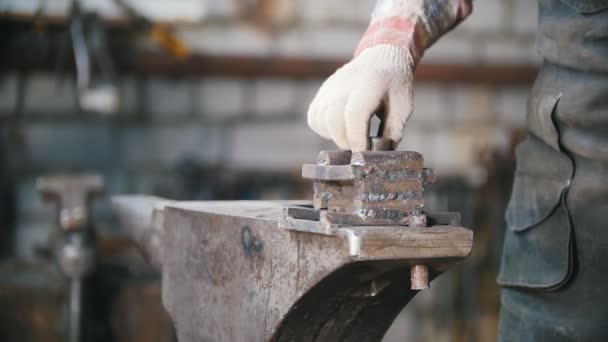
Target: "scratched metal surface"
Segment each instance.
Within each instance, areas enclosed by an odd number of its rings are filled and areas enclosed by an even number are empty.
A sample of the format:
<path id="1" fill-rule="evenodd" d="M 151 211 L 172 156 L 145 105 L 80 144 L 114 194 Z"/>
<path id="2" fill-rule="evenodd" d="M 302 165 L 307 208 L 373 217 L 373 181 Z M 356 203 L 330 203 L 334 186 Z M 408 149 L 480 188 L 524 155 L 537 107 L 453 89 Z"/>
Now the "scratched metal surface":
<path id="1" fill-rule="evenodd" d="M 162 220 L 156 221 L 163 228 L 149 231 L 158 235 L 163 251 L 159 266 L 162 273 L 162 302 L 174 321 L 179 341 L 379 341 L 399 312 L 417 292 L 410 290 L 409 267 L 421 261 L 416 258 L 426 251 L 425 259 L 432 269 L 431 277 L 435 277 L 448 266 L 462 259 L 470 252 L 473 234 L 461 227 L 447 227 L 396 233 L 372 227 L 358 227 L 349 233 L 332 236 L 280 229 L 277 222 L 285 205 L 311 203 L 304 201 L 236 201 L 232 202 L 172 202 L 161 208 Z M 360 241 L 361 250 L 353 255 L 352 241 Z M 433 239 L 444 242 L 443 248 L 434 248 Z M 427 254 L 432 250 L 440 251 L 435 254 Z M 128 216 L 128 210 L 119 215 Z"/>
<path id="2" fill-rule="evenodd" d="M 348 151 L 320 151 L 316 164 L 304 164 L 302 170 L 303 177 L 313 180 L 314 188 L 313 204 L 316 209 L 327 211 L 328 215 L 322 218 L 329 223 L 338 224 L 398 225 L 407 223 L 409 215 L 420 215 L 424 205 L 424 187 L 434 181 L 434 173 L 432 169 L 424 169 L 423 155 L 412 151 L 366 151 L 352 153 Z"/>

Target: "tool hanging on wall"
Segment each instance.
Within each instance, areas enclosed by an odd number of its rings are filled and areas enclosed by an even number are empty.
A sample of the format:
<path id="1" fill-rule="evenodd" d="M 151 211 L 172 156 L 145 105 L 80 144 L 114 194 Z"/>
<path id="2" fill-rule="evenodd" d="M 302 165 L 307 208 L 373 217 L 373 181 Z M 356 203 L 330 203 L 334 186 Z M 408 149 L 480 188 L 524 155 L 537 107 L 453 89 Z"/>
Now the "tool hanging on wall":
<path id="1" fill-rule="evenodd" d="M 83 15 L 79 0 L 74 0 L 72 3 L 69 28 L 76 67 L 78 96 L 80 106 L 83 110 L 108 114 L 113 113 L 117 110 L 119 103 L 119 98 L 117 89 L 113 82 L 113 65 L 107 49 L 105 30 L 99 16 L 94 13 Z M 99 70 L 99 79 L 95 84 L 92 80 L 93 64 L 95 62 Z"/>
<path id="2" fill-rule="evenodd" d="M 189 46 L 173 32 L 171 25 L 164 23 L 156 23 L 142 15 L 132 6 L 123 0 L 114 0 L 114 1 L 134 23 L 137 28 L 147 33 L 153 41 L 154 41 L 164 50 L 169 53 L 174 57 L 181 60 L 189 58 L 191 54 L 191 50 Z"/>

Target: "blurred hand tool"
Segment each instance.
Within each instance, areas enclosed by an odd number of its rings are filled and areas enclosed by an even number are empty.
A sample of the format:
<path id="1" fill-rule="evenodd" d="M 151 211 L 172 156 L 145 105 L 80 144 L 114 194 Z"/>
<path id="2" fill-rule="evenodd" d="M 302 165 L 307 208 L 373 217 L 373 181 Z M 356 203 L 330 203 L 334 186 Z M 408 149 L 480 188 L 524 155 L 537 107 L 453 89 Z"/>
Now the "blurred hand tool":
<path id="1" fill-rule="evenodd" d="M 84 110 L 103 113 L 112 113 L 116 111 L 118 107 L 119 99 L 117 88 L 112 82 L 113 69 L 111 59 L 107 52 L 107 48 L 105 38 L 105 32 L 101 22 L 97 15 L 93 14 L 85 17 L 81 10 L 79 0 L 73 0 L 71 9 L 70 34 L 71 35 L 77 74 L 77 85 L 80 105 Z M 100 81 L 94 85 L 92 81 L 92 75 L 93 61 L 97 62 L 101 77 Z"/>
<path id="2" fill-rule="evenodd" d="M 173 32 L 171 25 L 163 23 L 156 23 L 148 19 L 144 16 L 138 13 L 136 9 L 124 0 L 114 0 L 115 3 L 122 8 L 127 15 L 135 24 L 137 28 L 145 32 L 166 51 L 176 58 L 181 59 L 187 59 L 192 54 L 189 46 Z"/>

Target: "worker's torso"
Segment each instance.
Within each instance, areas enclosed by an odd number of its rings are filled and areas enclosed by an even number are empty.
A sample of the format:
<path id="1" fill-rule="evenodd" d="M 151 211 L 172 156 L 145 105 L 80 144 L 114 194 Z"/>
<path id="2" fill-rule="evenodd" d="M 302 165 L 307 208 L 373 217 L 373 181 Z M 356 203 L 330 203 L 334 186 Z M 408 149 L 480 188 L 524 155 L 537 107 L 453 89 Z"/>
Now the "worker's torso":
<path id="1" fill-rule="evenodd" d="M 552 109 L 557 108 L 555 119 L 563 131 L 561 135 L 563 147 L 572 153 L 591 159 L 600 160 L 608 160 L 608 74 L 608 0 L 540 0 L 539 28 L 537 42 L 537 49 L 545 61 L 533 90 L 528 109 L 528 121 L 530 130 L 548 144 L 557 149 L 558 144 L 557 133 L 550 117 Z"/>
<path id="2" fill-rule="evenodd" d="M 544 61 L 528 102 L 528 127 L 530 135 L 518 148 L 516 177 L 510 203 L 506 215 L 508 226 L 501 269 L 497 282 L 507 288 L 503 294 L 503 322 L 506 326 L 501 331 L 502 340 L 541 341 L 582 340 L 587 341 L 608 333 L 604 318 L 608 316 L 608 298 L 603 291 L 608 285 L 608 260 L 605 256 L 608 249 L 608 0 L 540 0 L 540 9 L 537 48 Z M 523 322 L 529 325 L 528 331 L 520 332 L 510 328 Z"/>

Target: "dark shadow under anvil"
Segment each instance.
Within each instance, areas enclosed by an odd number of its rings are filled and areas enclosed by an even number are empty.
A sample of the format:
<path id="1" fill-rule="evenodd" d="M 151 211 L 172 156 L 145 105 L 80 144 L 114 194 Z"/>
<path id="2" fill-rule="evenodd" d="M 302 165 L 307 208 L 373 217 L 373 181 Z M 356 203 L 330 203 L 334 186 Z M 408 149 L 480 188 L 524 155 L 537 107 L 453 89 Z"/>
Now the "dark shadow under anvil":
<path id="1" fill-rule="evenodd" d="M 410 266 L 421 264 L 429 265 L 431 279 L 470 254 L 473 240 L 472 230 L 453 225 L 437 225 L 421 228 L 398 226 L 376 226 L 342 227 L 333 235 L 286 229 L 278 224 L 285 206 L 306 203 L 286 201 L 175 202 L 149 196 L 118 196 L 112 202 L 123 226 L 128 229 L 147 257 L 162 273 L 162 302 L 172 318 L 180 341 L 380 341 L 396 316 L 418 291 L 410 290 Z"/>

